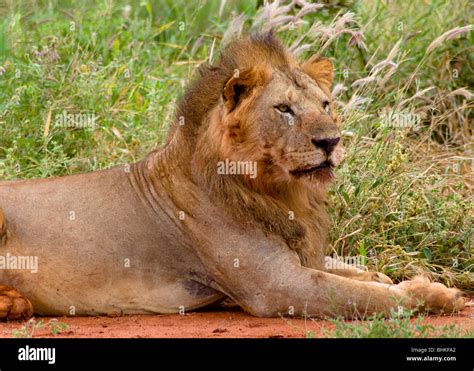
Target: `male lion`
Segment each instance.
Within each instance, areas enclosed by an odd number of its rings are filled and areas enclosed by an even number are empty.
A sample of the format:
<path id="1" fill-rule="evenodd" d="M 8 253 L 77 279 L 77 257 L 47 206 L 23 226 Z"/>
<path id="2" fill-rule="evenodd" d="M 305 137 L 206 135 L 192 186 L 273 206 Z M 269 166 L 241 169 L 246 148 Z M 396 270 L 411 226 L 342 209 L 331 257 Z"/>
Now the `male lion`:
<path id="1" fill-rule="evenodd" d="M 151 313 L 171 313 L 196 309 L 229 297 L 250 313 L 257 316 L 297 315 L 349 317 L 388 311 L 401 303 L 407 308 L 415 308 L 422 300 L 424 309 L 439 312 L 450 312 L 462 309 L 464 302 L 458 290 L 422 280 L 408 281 L 395 285 L 383 274 L 362 271 L 340 263 L 332 264 L 324 255 L 328 225 L 324 201 L 333 170 L 341 162 L 343 150 L 331 103 L 330 88 L 333 81 L 333 67 L 328 59 L 314 56 L 302 64 L 289 53 L 270 32 L 252 35 L 232 42 L 225 48 L 217 66 L 203 66 L 181 100 L 165 146 L 130 166 L 58 178 L 0 183 L 0 251 L 4 264 L 0 272 L 0 318 L 22 319 L 36 313 L 42 315 L 97 315 Z M 39 258 L 37 274 L 4 262 L 30 256 Z M 235 170 L 253 168 L 256 172 Z"/>

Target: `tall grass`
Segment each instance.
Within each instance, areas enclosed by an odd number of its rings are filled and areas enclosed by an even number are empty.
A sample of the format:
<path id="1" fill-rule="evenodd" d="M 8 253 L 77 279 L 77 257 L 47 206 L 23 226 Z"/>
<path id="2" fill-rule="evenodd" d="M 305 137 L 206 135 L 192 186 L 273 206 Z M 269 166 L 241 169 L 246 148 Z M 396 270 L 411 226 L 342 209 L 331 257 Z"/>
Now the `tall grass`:
<path id="1" fill-rule="evenodd" d="M 346 161 L 338 172 L 331 194 L 333 227 L 331 233 L 331 254 L 365 256 L 368 268 L 383 271 L 398 281 L 422 272 L 446 284 L 472 290 L 474 286 L 473 269 L 473 217 L 474 153 L 472 133 L 473 32 L 466 30 L 451 38 L 437 39 L 449 30 L 468 26 L 473 14 L 469 0 L 459 0 L 454 7 L 450 1 L 325 1 L 313 7 L 301 1 L 275 2 L 259 10 L 253 1 L 210 1 L 190 2 L 182 0 L 138 1 L 8 1 L 0 10 L 0 179 L 10 179 L 55 176 L 99 169 L 137 160 L 162 143 L 171 115 L 173 103 L 201 62 L 216 58 L 221 42 L 229 37 L 228 29 L 238 34 L 241 25 L 244 29 L 274 26 L 282 40 L 303 58 L 319 51 L 333 59 L 337 70 L 335 96 L 347 151 Z M 93 112 L 98 125 L 95 130 L 57 127 L 54 119 L 63 111 L 70 113 Z M 241 13 L 241 22 L 231 21 Z"/>

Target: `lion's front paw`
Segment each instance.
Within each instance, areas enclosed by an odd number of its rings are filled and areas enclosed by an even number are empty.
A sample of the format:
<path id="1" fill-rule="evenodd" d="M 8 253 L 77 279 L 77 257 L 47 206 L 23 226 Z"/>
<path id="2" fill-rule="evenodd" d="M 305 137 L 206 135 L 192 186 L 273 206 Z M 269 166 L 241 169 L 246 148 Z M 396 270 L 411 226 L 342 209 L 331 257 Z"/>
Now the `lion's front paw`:
<path id="1" fill-rule="evenodd" d="M 21 295 L 18 291 L 13 288 L 9 286 L 4 285 L 0 285 L 0 320 L 8 319 L 13 320 L 26 319 L 32 316 L 33 312 L 33 307 L 30 301 L 25 297 Z"/>
<path id="2" fill-rule="evenodd" d="M 465 305 L 465 299 L 462 295 L 462 292 L 457 289 L 452 288 L 448 288 L 444 285 L 440 283 L 432 283 L 426 277 L 418 276 L 412 280 L 402 282 L 392 288 L 400 294 L 403 298 L 407 300 L 410 307 L 415 309 L 426 310 L 435 313 L 451 313 L 461 311 Z"/>

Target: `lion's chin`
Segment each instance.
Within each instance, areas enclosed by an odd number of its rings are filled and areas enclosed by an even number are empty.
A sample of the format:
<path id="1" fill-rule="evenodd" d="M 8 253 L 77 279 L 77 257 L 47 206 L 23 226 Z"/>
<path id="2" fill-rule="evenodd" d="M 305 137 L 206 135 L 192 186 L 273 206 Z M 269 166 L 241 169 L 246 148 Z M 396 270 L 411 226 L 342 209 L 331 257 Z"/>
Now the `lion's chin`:
<path id="1" fill-rule="evenodd" d="M 326 161 L 320 165 L 308 168 L 298 169 L 290 171 L 290 174 L 297 180 L 307 182 L 318 182 L 325 183 L 329 182 L 334 178 L 333 169 L 334 168 L 332 164 Z"/>

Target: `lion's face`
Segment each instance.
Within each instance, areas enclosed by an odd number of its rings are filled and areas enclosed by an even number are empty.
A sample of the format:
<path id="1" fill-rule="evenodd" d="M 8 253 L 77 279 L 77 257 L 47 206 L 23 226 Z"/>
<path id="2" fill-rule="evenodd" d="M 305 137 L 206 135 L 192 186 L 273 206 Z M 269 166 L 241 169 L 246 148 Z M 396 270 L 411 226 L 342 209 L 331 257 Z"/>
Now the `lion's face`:
<path id="1" fill-rule="evenodd" d="M 331 107 L 330 86 L 332 82 L 332 64 L 326 59 L 317 58 L 302 66 L 295 66 L 288 70 L 254 68 L 229 81 L 224 92 L 225 113 L 223 118 L 226 131 L 222 148 L 228 158 L 235 161 L 255 161 L 257 165 L 257 175 L 259 180 L 267 185 L 278 183 L 290 184 L 295 182 L 308 187 L 318 187 L 332 179 L 332 170 L 342 162 L 343 150 L 338 127 Z"/>
<path id="2" fill-rule="evenodd" d="M 330 179 L 333 167 L 338 166 L 342 158 L 342 149 L 340 141 L 340 132 L 333 119 L 330 99 L 309 76 L 301 71 L 294 70 L 292 78 L 279 71 L 274 71 L 270 81 L 256 101 L 254 116 L 262 142 L 262 147 L 267 148 L 273 164 L 290 180 L 311 182 L 316 181 L 326 181 Z"/>

